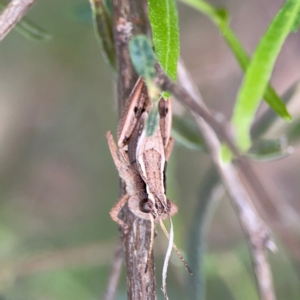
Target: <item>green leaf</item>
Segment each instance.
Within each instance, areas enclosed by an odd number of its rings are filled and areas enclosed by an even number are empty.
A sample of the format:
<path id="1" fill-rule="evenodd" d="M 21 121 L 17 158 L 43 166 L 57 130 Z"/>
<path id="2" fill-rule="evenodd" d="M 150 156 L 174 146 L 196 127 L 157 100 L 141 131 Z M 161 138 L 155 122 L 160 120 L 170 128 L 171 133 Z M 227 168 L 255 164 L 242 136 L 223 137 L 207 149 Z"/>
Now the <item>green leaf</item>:
<path id="1" fill-rule="evenodd" d="M 154 54 L 150 40 L 146 36 L 142 35 L 138 35 L 129 40 L 129 51 L 131 60 L 134 67 L 137 73 L 144 78 L 147 86 L 149 98 L 151 99 L 153 106 L 150 112 L 146 121 L 146 128 L 145 128 L 147 136 L 152 136 L 155 132 L 159 122 L 158 103 L 158 99 L 160 94 L 160 90 L 156 86 L 154 82 L 155 74 L 156 74 L 155 69 L 156 58 Z"/>
<path id="2" fill-rule="evenodd" d="M 150 40 L 146 36 L 142 35 L 137 35 L 130 40 L 129 45 L 129 50 L 131 59 L 134 67 L 138 74 L 146 80 L 150 80 L 154 79 L 155 75 L 155 66 L 156 58 L 154 54 Z"/>
<path id="3" fill-rule="evenodd" d="M 264 135 L 267 131 L 272 130 L 273 124 L 277 124 L 278 116 L 275 112 L 268 107 L 264 111 L 255 121 L 255 122 L 251 128 L 251 136 L 253 140 L 254 140 Z M 298 81 L 290 86 L 286 92 L 282 95 L 282 99 L 286 105 L 290 103 L 292 104 L 297 99 L 298 87 L 297 89 L 298 83 Z M 292 126 L 296 122 L 292 122 L 288 127 Z M 288 141 L 290 142 L 289 138 Z"/>
<path id="4" fill-rule="evenodd" d="M 292 26 L 291 31 L 293 32 L 297 32 L 299 28 L 300 24 L 300 10 L 298 10 L 298 14 L 295 18 L 295 20 Z"/>
<path id="5" fill-rule="evenodd" d="M 28 39 L 34 41 L 41 42 L 39 41 L 44 41 L 48 40 L 52 38 L 52 35 L 36 25 L 29 21 L 23 18 L 15 27 L 16 31 L 17 31 L 22 35 Z"/>
<path id="6" fill-rule="evenodd" d="M 224 9 L 217 9 L 205 2 L 200 0 L 180 0 L 184 3 L 196 9 L 204 14 L 210 18 L 218 27 L 220 31 L 223 35 L 228 45 L 235 56 L 243 71 L 245 72 L 250 62 L 250 58 L 249 56 L 234 33 L 229 26 L 228 21 L 229 18 L 228 15 Z M 277 95 L 276 91 L 269 85 L 267 85 L 263 98 L 278 115 L 287 120 L 291 120 L 291 117 L 287 110 L 285 105 L 281 98 Z"/>
<path id="7" fill-rule="evenodd" d="M 106 61 L 111 67 L 113 71 L 116 71 L 116 56 L 112 28 L 112 17 L 109 9 L 106 4 L 106 1 L 102 0 L 90 0 L 90 3 L 92 11 L 94 26 L 95 31 L 104 57 Z"/>
<path id="8" fill-rule="evenodd" d="M 221 161 L 225 164 L 227 164 L 231 163 L 232 159 L 233 159 L 233 155 L 231 151 L 226 144 L 222 144 L 220 150 L 220 157 Z"/>
<path id="9" fill-rule="evenodd" d="M 194 123 L 191 123 L 190 119 L 185 117 L 179 117 L 175 115 L 173 115 L 172 122 L 172 135 L 175 139 L 177 143 L 178 142 L 182 145 L 189 149 L 194 150 L 205 150 L 205 144 L 203 138 L 201 134 Z"/>
<path id="10" fill-rule="evenodd" d="M 146 136 L 150 137 L 151 136 L 154 134 L 158 126 L 159 122 L 159 118 L 158 105 L 157 100 L 153 105 L 153 106 L 150 112 L 146 121 L 146 125 L 145 128 L 146 132 Z"/>
<path id="11" fill-rule="evenodd" d="M 176 80 L 177 76 L 177 64 L 179 56 L 179 37 L 178 18 L 177 9 L 176 5 L 175 0 L 148 0 L 149 17 L 152 30 L 153 42 L 155 49 L 156 57 L 168 76 L 174 80 Z M 168 93 L 164 93 L 164 99 L 170 96 Z"/>
<path id="12" fill-rule="evenodd" d="M 292 148 L 288 146 L 287 141 L 285 137 L 280 138 L 282 139 L 262 140 L 256 140 L 246 154 L 249 157 L 255 160 L 264 161 L 269 161 L 279 159 L 285 157 L 291 153 Z"/>
<path id="13" fill-rule="evenodd" d="M 227 43 L 231 48 L 243 71 L 246 72 L 247 68 L 250 63 L 250 59 L 248 55 L 234 34 L 229 28 L 224 28 L 226 29 L 222 29 L 222 34 L 223 33 Z M 274 89 L 269 85 L 267 85 L 266 89 L 263 95 L 264 100 L 268 103 L 273 110 L 284 119 L 290 121 L 291 117 L 287 110 L 285 105 L 281 98 L 278 95 Z"/>
<path id="14" fill-rule="evenodd" d="M 236 141 L 241 150 L 247 150 L 251 145 L 251 141 L 249 131 L 262 96 L 266 88 L 268 80 L 270 79 L 274 64 L 285 39 L 291 30 L 295 28 L 295 23 L 298 23 L 300 7 L 300 0 L 287 0 L 275 17 L 264 35 L 260 41 L 254 53 L 252 61 L 247 70 L 243 83 L 239 92 L 238 99 L 234 111 L 232 122 L 235 129 Z"/>
<path id="15" fill-rule="evenodd" d="M 23 17 L 14 27 L 14 29 L 26 38 L 30 40 L 39 42 L 48 40 L 52 38 L 51 34 L 50 34 L 43 29 L 33 23 L 27 19 Z M 0 12 L 7 6 L 2 3 L 0 3 Z"/>

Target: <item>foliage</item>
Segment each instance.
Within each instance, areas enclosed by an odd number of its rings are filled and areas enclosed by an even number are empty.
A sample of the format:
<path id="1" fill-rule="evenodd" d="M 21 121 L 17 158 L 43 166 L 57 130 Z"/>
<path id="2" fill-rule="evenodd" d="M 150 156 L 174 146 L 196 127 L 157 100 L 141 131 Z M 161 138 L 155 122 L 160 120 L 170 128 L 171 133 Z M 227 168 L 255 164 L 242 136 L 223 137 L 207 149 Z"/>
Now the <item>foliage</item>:
<path id="1" fill-rule="evenodd" d="M 102 53 L 105 59 L 114 72 L 116 69 L 116 62 L 114 46 L 112 27 L 112 19 L 110 7 L 108 6 L 106 1 L 90 0 L 90 4 L 92 9 L 92 13 L 95 32 L 99 42 Z"/>
<path id="2" fill-rule="evenodd" d="M 0 299 L 94 299 L 101 297 L 105 290 L 111 259 L 117 237 L 116 225 L 109 219 L 108 211 L 117 198 L 117 179 L 103 138 L 107 129 L 116 125 L 116 120 L 111 117 L 112 103 L 107 100 L 113 97 L 110 93 L 112 80 L 103 71 L 108 69 L 99 59 L 99 52 L 92 37 L 92 17 L 102 53 L 107 63 L 115 70 L 116 66 L 112 27 L 111 2 L 91 0 L 87 13 L 89 24 L 77 24 L 63 15 L 73 4 L 72 0 L 48 2 L 49 7 L 55 7 L 56 16 L 42 10 L 43 4 L 38 5 L 31 12 L 49 20 L 56 37 L 47 44 L 22 43 L 18 35 L 9 37 L 1 46 L 2 72 L 1 100 L 0 104 L 5 116 L 2 120 L 1 139 L 4 136 L 0 177 L 2 182 L 1 191 L 0 258 L 2 266 L 0 285 Z M 168 195 L 177 201 L 180 211 L 174 222 L 177 242 L 183 250 L 192 247 L 187 259 L 195 272 L 192 279 L 198 286 L 189 293 L 198 292 L 192 299 L 200 299 L 202 293 L 203 299 L 257 299 L 248 251 L 245 246 L 235 235 L 239 224 L 234 218 L 223 218 L 228 209 L 226 201 L 222 201 L 221 208 L 215 212 L 213 242 L 210 246 L 211 251 L 204 255 L 211 205 L 204 200 L 212 197 L 214 188 L 219 179 L 209 175 L 213 169 L 209 167 L 206 153 L 200 156 L 194 151 L 206 151 L 203 139 L 189 115 L 182 113 L 173 118 L 173 135 L 177 142 L 195 152 L 176 148 L 168 164 Z M 282 99 L 268 82 L 275 61 L 286 35 L 297 27 L 299 19 L 298 1 L 287 1 L 275 18 L 255 51 L 252 61 L 230 26 L 229 15 L 225 9 L 216 8 L 204 1 L 192 0 L 181 0 L 186 4 L 196 8 L 214 22 L 246 75 L 239 100 L 248 98 L 249 91 L 257 90 L 256 103 L 238 103 L 242 108 L 234 118 L 235 129 L 248 133 L 262 96 L 276 113 L 276 117 L 268 119 L 263 133 L 278 120 L 278 116 L 287 120 L 291 118 Z M 149 0 L 150 15 L 153 37 L 154 53 L 167 73 L 175 81 L 179 47 L 178 15 L 175 2 L 171 0 L 158 1 Z M 281 158 L 290 153 L 289 142 L 299 142 L 300 132 L 300 120 L 294 116 L 296 121 L 284 131 L 288 139 L 275 137 L 265 138 L 261 132 L 252 135 L 253 143 L 245 154 L 252 159 L 261 161 Z M 288 295 L 289 299 L 299 299 L 299 276 L 294 269 L 294 260 L 281 251 L 271 258 L 278 295 Z M 183 299 L 187 296 L 178 292 L 183 285 L 182 267 L 171 259 L 170 272 L 168 276 L 170 299 Z M 34 40 L 47 40 L 51 35 L 25 19 L 14 28 Z M 229 252 L 218 248 L 224 238 L 218 238 L 228 228 L 235 228 L 225 233 L 233 241 L 234 250 Z M 118 299 L 126 299 L 125 282 L 119 289 Z M 242 136 L 239 142 L 243 150 L 249 146 Z M 140 52 L 140 58 L 153 46 L 147 39 L 146 52 Z M 195 209 L 195 190 L 200 190 L 197 202 L 199 208 Z M 162 251 L 157 247 L 156 259 L 160 262 Z M 188 245 L 183 240 L 188 234 L 190 238 Z M 152 71 L 142 76 L 153 78 Z M 19 109 L 10 114 L 14 104 Z M 16 69 L 19 76 L 10 76 Z M 11 95 L 20 97 L 11 102 Z M 2 134 L 8 127 L 7 138 Z M 224 157 L 229 154 L 224 146 Z M 137 62 L 138 69 L 143 63 Z M 201 276 L 204 272 L 206 283 Z"/>
<path id="3" fill-rule="evenodd" d="M 25 17 L 20 21 L 16 24 L 15 29 L 17 31 L 26 38 L 33 41 L 37 42 L 44 41 L 48 40 L 52 38 L 51 34 L 50 34 L 46 31 L 30 21 Z M 0 3 L 0 13 L 7 6 L 0 2 Z"/>
<path id="4" fill-rule="evenodd" d="M 243 150 L 247 150 L 251 146 L 250 135 L 250 127 L 252 123 L 260 101 L 272 72 L 276 59 L 287 35 L 298 28 L 300 20 L 300 2 L 297 0 L 287 0 L 275 17 L 264 35 L 261 39 L 255 51 L 250 65 L 247 69 L 243 83 L 240 89 L 232 120 L 235 129 L 237 145 Z"/>
<path id="5" fill-rule="evenodd" d="M 240 66 L 244 72 L 246 71 L 248 66 L 250 63 L 250 58 L 246 51 L 243 47 L 241 43 L 233 31 L 230 27 L 229 20 L 229 16 L 228 12 L 224 9 L 216 8 L 210 4 L 204 1 L 200 0 L 181 0 L 181 2 L 189 5 L 204 14 L 214 22 L 218 27 L 225 40 Z M 287 110 L 283 101 L 278 95 L 271 85 L 267 85 L 264 95 L 263 94 L 264 99 L 277 114 L 283 118 L 288 120 L 291 118 Z"/>
<path id="6" fill-rule="evenodd" d="M 178 15 L 175 0 L 164 0 L 160 1 L 154 0 L 148 0 L 149 18 L 151 26 L 152 32 L 153 42 L 155 50 L 156 57 L 168 76 L 174 80 L 176 80 L 177 76 L 177 64 L 179 56 L 179 38 L 178 19 Z M 164 97 L 167 98 L 170 96 L 168 93 L 164 93 Z"/>

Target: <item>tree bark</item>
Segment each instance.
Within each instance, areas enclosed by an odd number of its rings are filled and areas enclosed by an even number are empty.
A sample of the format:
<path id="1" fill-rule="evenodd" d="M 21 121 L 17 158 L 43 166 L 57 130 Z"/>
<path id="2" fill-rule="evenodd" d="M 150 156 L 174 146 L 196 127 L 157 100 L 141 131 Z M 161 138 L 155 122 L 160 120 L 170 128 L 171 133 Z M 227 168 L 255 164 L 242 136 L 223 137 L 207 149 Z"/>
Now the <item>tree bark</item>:
<path id="1" fill-rule="evenodd" d="M 146 34 L 150 33 L 147 12 L 147 0 L 113 0 L 113 20 L 114 40 L 117 57 L 117 70 L 118 74 L 117 87 L 118 106 L 119 116 L 122 116 L 123 108 L 133 87 L 138 77 L 132 66 L 129 54 L 128 45 L 131 36 L 141 33 Z M 147 299 L 152 300 L 156 300 L 156 287 L 154 261 L 153 254 L 146 274 L 145 269 L 150 243 L 150 222 L 138 218 L 125 207 L 122 212 L 124 221 L 129 225 L 129 233 L 123 237 L 123 246 L 125 254 L 125 259 L 127 282 L 127 289 L 128 299 L 141 300 Z M 124 194 L 125 190 L 123 181 L 120 185 L 120 196 Z"/>

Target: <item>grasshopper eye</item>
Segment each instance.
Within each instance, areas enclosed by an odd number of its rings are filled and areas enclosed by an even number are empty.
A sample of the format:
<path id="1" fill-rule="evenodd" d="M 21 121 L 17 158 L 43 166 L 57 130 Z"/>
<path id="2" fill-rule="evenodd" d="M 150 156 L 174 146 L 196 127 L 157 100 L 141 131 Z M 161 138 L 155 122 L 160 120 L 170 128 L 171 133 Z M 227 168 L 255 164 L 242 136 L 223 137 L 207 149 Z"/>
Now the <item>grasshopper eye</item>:
<path id="1" fill-rule="evenodd" d="M 142 199 L 144 200 L 141 200 L 139 204 L 140 208 L 141 211 L 145 213 L 149 213 L 151 212 L 153 208 L 153 204 L 151 200 L 147 199 Z"/>

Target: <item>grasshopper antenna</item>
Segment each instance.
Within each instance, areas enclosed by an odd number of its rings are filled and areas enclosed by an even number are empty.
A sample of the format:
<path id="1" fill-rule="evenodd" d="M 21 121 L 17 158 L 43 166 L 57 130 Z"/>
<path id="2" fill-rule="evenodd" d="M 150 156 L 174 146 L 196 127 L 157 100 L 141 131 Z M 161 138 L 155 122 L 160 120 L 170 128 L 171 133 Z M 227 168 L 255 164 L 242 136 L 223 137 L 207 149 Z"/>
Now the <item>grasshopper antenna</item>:
<path id="1" fill-rule="evenodd" d="M 183 256 L 175 244 L 174 242 L 173 244 L 173 248 L 176 253 L 177 254 L 179 258 L 182 262 L 187 270 L 190 274 L 191 275 L 193 275 L 193 273 Z M 160 225 L 164 233 L 169 240 L 170 238 L 169 234 L 162 220 L 160 218 Z"/>
<path id="2" fill-rule="evenodd" d="M 169 243 L 165 257 L 163 268 L 162 277 L 162 292 L 163 290 L 165 300 L 169 300 L 167 293 L 167 288 L 166 284 L 167 272 L 169 262 L 172 250 L 174 235 L 173 225 L 171 217 L 169 217 L 170 225 Z"/>
<path id="3" fill-rule="evenodd" d="M 145 269 L 145 273 L 147 273 L 148 267 L 151 257 L 153 251 L 154 239 L 154 232 L 155 228 L 154 219 L 152 215 L 153 214 L 149 214 L 151 223 L 151 232 L 150 243 L 149 250 L 148 254 L 147 261 Z"/>

